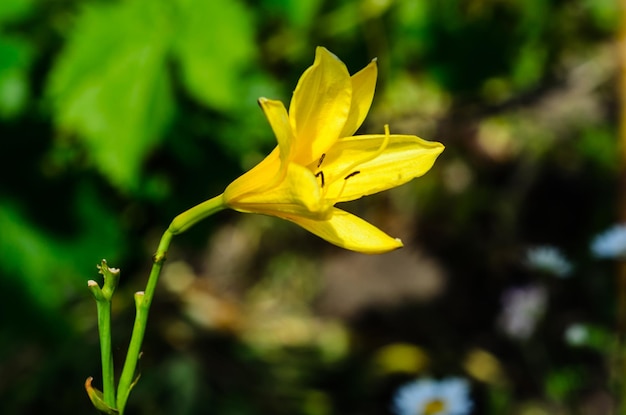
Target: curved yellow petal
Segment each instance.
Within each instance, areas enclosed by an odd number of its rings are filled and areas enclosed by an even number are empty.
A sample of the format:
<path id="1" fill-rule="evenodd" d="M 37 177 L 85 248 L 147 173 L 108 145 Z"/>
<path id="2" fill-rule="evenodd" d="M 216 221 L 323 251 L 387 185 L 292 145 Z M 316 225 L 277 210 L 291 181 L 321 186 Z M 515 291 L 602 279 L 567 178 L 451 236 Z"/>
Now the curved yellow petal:
<path id="1" fill-rule="evenodd" d="M 377 77 L 377 65 L 376 60 L 374 60 L 360 71 L 355 74 L 351 77 L 352 87 L 352 98 L 350 112 L 342 131 L 339 136 L 342 137 L 348 137 L 354 134 L 364 121 L 369 110 L 373 99 Z"/>
<path id="2" fill-rule="evenodd" d="M 352 82 L 346 66 L 334 55 L 322 47 L 317 47 L 314 64 L 304 72 L 297 85 L 292 98 L 289 109 L 289 114 L 294 136 L 292 152 L 294 156 L 292 160 L 302 165 L 307 165 L 316 160 L 338 139 L 348 117 L 350 111 L 352 96 Z"/>
<path id="3" fill-rule="evenodd" d="M 228 185 L 224 192 L 224 197 L 227 203 L 235 203 L 240 199 L 245 197 L 250 194 L 254 194 L 263 192 L 269 188 L 274 186 L 281 181 L 285 173 L 281 173 L 281 164 L 279 156 L 280 153 L 278 145 L 269 155 L 253 168 L 239 177 Z"/>
<path id="4" fill-rule="evenodd" d="M 291 155 L 293 140 L 293 131 L 292 131 L 287 111 L 284 105 L 281 101 L 264 98 L 259 98 L 258 102 L 265 114 L 276 137 L 280 151 L 280 158 L 282 163 L 286 162 Z"/>
<path id="5" fill-rule="evenodd" d="M 374 154 L 379 151 L 385 139 L 385 135 L 363 135 L 340 139 L 326 154 L 322 168 L 325 179 L 325 198 L 339 202 L 353 200 L 401 185 L 424 174 L 431 168 L 439 154 L 445 149 L 441 143 L 424 140 L 416 136 L 406 135 L 390 135 L 388 143 L 383 152 L 376 157 L 361 164 L 354 166 L 354 160 L 367 160 L 367 154 Z"/>
<path id="6" fill-rule="evenodd" d="M 224 193 L 224 201 L 230 208 L 243 212 L 264 214 L 273 216 L 294 215 L 317 219 L 324 218 L 329 214 L 331 205 L 326 204 L 321 197 L 318 181 L 311 171 L 304 167 L 296 164 L 290 163 L 287 167 L 284 179 L 274 186 L 261 191 L 247 192 L 233 197 L 237 189 L 230 189 L 233 185 L 243 187 L 242 183 L 238 185 L 236 181 L 228 187 Z M 250 175 L 250 180 L 255 179 Z"/>
<path id="7" fill-rule="evenodd" d="M 391 237 L 376 227 L 359 217 L 337 208 L 333 208 L 331 216 L 325 220 L 317 220 L 296 216 L 286 215 L 282 217 L 297 224 L 312 233 L 331 243 L 343 248 L 363 253 L 372 254 L 385 253 L 404 246 L 399 239 Z"/>

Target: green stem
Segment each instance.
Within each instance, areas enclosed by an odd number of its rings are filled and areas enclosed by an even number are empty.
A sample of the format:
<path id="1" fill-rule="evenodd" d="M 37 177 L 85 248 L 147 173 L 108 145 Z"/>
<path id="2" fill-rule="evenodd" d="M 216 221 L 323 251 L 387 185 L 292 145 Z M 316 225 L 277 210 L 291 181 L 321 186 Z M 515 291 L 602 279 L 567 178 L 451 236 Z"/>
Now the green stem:
<path id="1" fill-rule="evenodd" d="M 168 228 L 162 237 L 156 253 L 153 258 L 153 265 L 150 274 L 145 292 L 139 292 L 135 294 L 136 315 L 126 359 L 123 368 L 118 387 L 117 408 L 122 415 L 129 395 L 134 383 L 137 364 L 140 354 L 150 307 L 158 278 L 170 243 L 173 235 Z"/>
<path id="2" fill-rule="evenodd" d="M 223 196 L 219 195 L 200 204 L 182 213 L 175 218 L 162 236 L 156 252 L 153 257 L 153 264 L 146 287 L 144 292 L 135 293 L 136 316 L 129 347 L 117 390 L 117 407 L 119 414 L 123 415 L 125 406 L 130 392 L 136 381 L 135 373 L 138 359 L 140 354 L 150 308 L 160 273 L 172 239 L 174 235 L 182 233 L 201 220 L 225 208 Z"/>
<path id="3" fill-rule="evenodd" d="M 111 301 L 106 299 L 96 301 L 101 352 L 103 388 L 103 398 L 105 403 L 111 408 L 115 408 L 116 404 L 115 391 L 114 367 L 111 348 Z"/>
<path id="4" fill-rule="evenodd" d="M 205 201 L 191 208 L 175 217 L 168 229 L 174 235 L 182 233 L 200 221 L 227 207 L 222 194 L 221 194 L 213 198 Z"/>

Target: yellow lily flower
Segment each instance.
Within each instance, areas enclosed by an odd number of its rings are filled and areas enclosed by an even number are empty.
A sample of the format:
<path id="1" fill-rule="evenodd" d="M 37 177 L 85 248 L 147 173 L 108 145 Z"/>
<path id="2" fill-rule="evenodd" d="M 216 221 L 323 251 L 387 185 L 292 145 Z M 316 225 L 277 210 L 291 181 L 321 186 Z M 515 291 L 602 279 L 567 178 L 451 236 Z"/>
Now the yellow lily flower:
<path id="1" fill-rule="evenodd" d="M 336 207 L 337 203 L 352 200 L 398 186 L 426 173 L 444 148 L 441 143 L 427 141 L 412 135 L 391 135 L 386 125 L 384 134 L 352 136 L 363 122 L 372 102 L 377 75 L 376 60 L 351 77 L 345 65 L 324 47 L 317 47 L 314 64 L 304 72 L 295 89 L 288 113 L 282 102 L 263 98 L 259 101 L 279 144 L 263 161 L 231 183 L 225 190 L 222 201 L 227 206 L 237 211 L 265 214 L 289 220 L 328 241 L 343 248 L 365 253 L 382 253 L 401 247 L 402 243 L 364 220 Z"/>

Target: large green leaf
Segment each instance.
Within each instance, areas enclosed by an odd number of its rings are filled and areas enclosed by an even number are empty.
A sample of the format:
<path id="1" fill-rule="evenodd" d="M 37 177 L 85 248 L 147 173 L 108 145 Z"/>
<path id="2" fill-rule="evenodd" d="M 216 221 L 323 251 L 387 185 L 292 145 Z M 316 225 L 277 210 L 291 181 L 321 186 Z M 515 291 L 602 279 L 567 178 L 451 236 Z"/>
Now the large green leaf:
<path id="1" fill-rule="evenodd" d="M 132 190 L 138 188 L 142 163 L 148 153 L 160 140 L 173 115 L 173 102 L 165 64 L 169 43 L 169 28 L 166 12 L 159 7 L 163 3 L 138 0 L 116 3 L 96 4 L 86 7 L 78 17 L 66 46 L 53 69 L 48 86 L 48 91 L 53 103 L 55 121 L 60 128 L 75 133 L 84 144 L 97 168 L 113 183 L 123 190 Z"/>
<path id="2" fill-rule="evenodd" d="M 175 36 L 173 53 L 179 59 L 183 81 L 192 96 L 215 109 L 226 110 L 233 109 L 240 99 L 242 72 L 255 53 L 253 28 L 250 13 L 239 1 L 229 0 L 178 0 L 180 19 Z"/>

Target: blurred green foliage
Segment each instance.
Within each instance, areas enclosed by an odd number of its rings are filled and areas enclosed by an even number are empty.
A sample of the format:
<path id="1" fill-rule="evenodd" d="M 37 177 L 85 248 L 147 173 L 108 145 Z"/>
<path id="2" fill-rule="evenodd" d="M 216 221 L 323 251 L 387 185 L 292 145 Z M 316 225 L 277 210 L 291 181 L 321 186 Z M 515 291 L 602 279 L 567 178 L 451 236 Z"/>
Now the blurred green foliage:
<path id="1" fill-rule="evenodd" d="M 242 75 L 254 61 L 255 55 L 250 13 L 237 2 L 179 1 L 175 2 L 132 1 L 84 5 L 66 36 L 68 40 L 50 75 L 47 88 L 53 107 L 57 128 L 77 135 L 93 158 L 94 163 L 107 179 L 123 190 L 136 190 L 140 184 L 141 168 L 147 154 L 157 146 L 170 128 L 176 109 L 171 73 L 176 72 L 189 95 L 216 111 L 234 112 L 242 92 L 251 87 Z"/>
<path id="2" fill-rule="evenodd" d="M 403 236 L 408 247 L 390 262 L 372 263 L 340 252 L 285 222 L 224 212 L 174 241 L 169 276 L 157 296 L 147 333 L 142 379 L 130 400 L 129 414 L 385 414 L 395 387 L 412 376 L 461 374 L 473 379 L 476 413 L 525 414 L 542 407 L 569 414 L 597 399 L 612 402 L 607 361 L 611 348 L 571 348 L 561 338 L 565 325 L 580 321 L 610 330 L 614 319 L 612 265 L 595 263 L 586 250 L 593 234 L 613 221 L 617 210 L 618 159 L 614 43 L 620 19 L 616 3 L 610 0 L 340 0 L 170 0 L 2 0 L 0 4 L 0 288 L 0 400 L 1 413 L 89 413 L 91 407 L 81 386 L 87 376 L 99 374 L 95 309 L 85 285 L 102 258 L 122 270 L 122 282 L 114 308 L 114 350 L 121 362 L 133 316 L 132 292 L 142 289 L 159 234 L 176 214 L 220 192 L 236 176 L 259 161 L 276 143 L 255 99 L 262 96 L 288 101 L 299 76 L 312 62 L 315 45 L 323 45 L 339 56 L 353 73 L 377 56 L 381 74 L 374 104 L 363 131 L 380 132 L 386 122 L 393 130 L 443 142 L 448 147 L 430 174 L 396 191 L 354 203 L 350 208 Z M 501 293 L 506 287 L 540 281 L 550 288 L 550 307 L 532 339 L 518 344 L 497 329 Z M 521 254 L 528 244 L 556 244 L 579 264 L 573 280 L 550 281 L 523 268 Z M 379 368 L 379 351 L 398 343 L 412 345 L 427 362 L 404 370 Z M 503 375 L 492 382 L 462 368 L 464 356 L 475 348 L 489 350 Z"/>
<path id="3" fill-rule="evenodd" d="M 34 48 L 23 36 L 3 33 L 0 37 L 0 118 L 5 119 L 10 118 L 20 112 L 25 104 L 29 91 L 29 82 L 27 74 L 28 69 L 33 59 Z M 0 8 L 0 28 L 5 26 L 28 15 L 32 11 L 33 1 L 11 1 L 3 2 Z"/>

